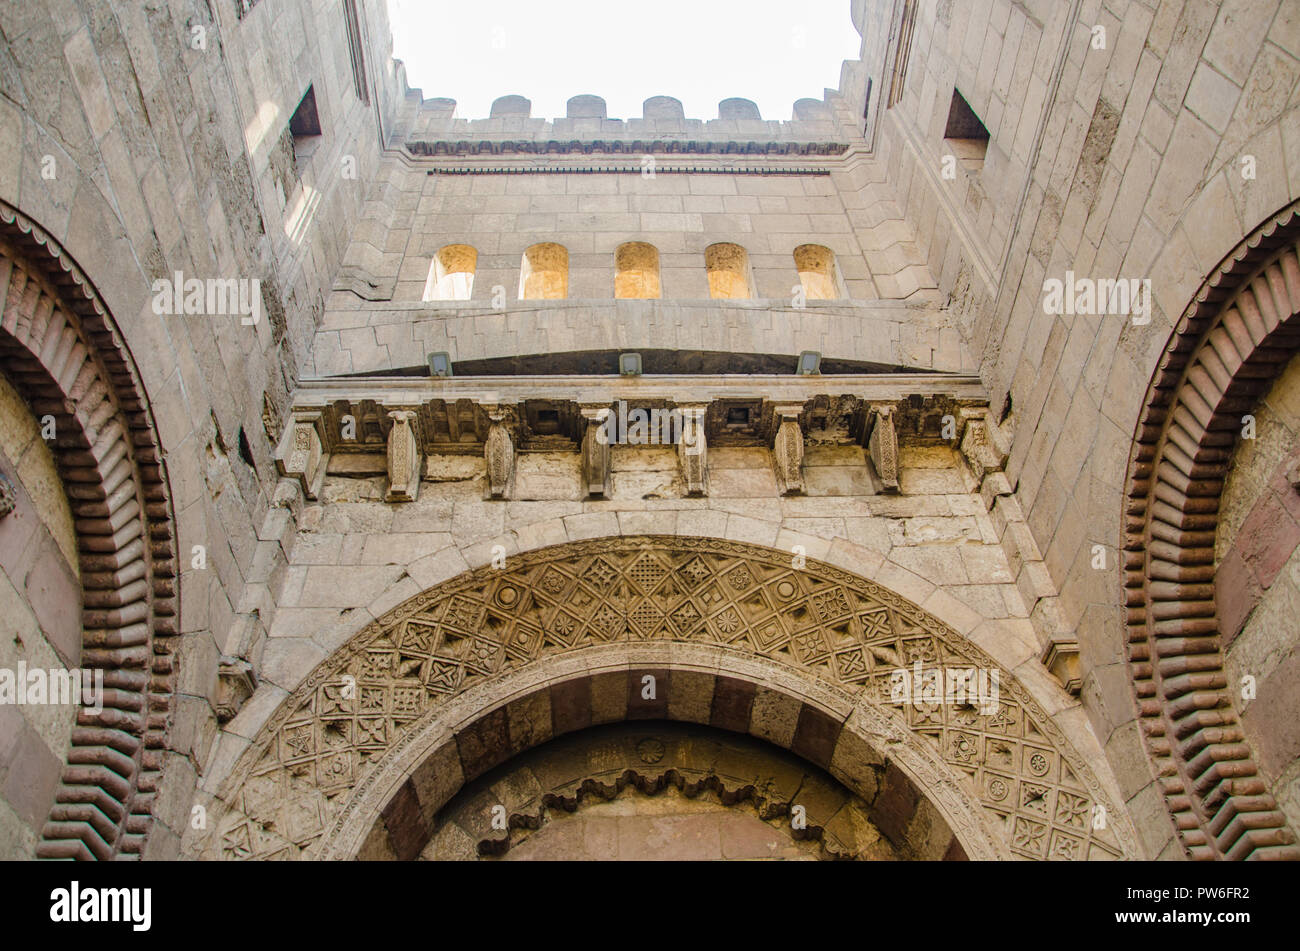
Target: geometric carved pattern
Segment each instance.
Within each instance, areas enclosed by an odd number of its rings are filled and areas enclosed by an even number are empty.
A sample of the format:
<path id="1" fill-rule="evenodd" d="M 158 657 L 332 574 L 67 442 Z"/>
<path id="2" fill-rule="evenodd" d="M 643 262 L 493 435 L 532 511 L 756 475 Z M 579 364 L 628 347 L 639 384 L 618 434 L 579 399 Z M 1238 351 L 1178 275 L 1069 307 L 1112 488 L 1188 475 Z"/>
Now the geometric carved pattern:
<path id="1" fill-rule="evenodd" d="M 1300 849 L 1264 778 L 1260 776 L 1229 696 L 1215 601 L 1215 545 L 1220 497 L 1242 423 L 1300 345 L 1300 205 L 1292 205 L 1259 228 L 1218 267 L 1179 321 L 1149 387 L 1130 453 L 1124 544 L 1124 583 L 1128 613 L 1129 668 L 1139 711 L 1140 732 L 1182 847 L 1194 859 L 1300 858 Z"/>
<path id="2" fill-rule="evenodd" d="M 89 280 L 52 237 L 21 213 L 0 201 L 0 363 L 38 417 L 53 415 L 57 436 L 51 444 L 76 525 L 83 594 L 81 666 L 103 670 L 106 689 L 103 710 L 79 709 L 63 774 L 36 852 L 42 858 L 107 859 L 140 855 L 153 824 L 153 797 L 158 789 L 172 706 L 179 597 L 176 580 L 174 521 L 155 423 L 137 370 L 119 330 Z"/>
<path id="3" fill-rule="evenodd" d="M 1029 859 L 1118 857 L 1123 851 L 1109 828 L 1093 830 L 1093 809 L 1100 792 L 1049 718 L 1004 670 L 997 711 L 951 704 L 905 705 L 891 700 L 890 673 L 919 661 L 926 665 L 992 668 L 989 657 L 936 619 L 886 589 L 824 564 L 797 571 L 781 553 L 744 544 L 707 539 L 645 537 L 573 543 L 519 555 L 509 570 L 480 569 L 417 596 L 372 623 L 307 679 L 273 716 L 236 769 L 235 810 L 220 823 L 220 853 L 226 858 L 308 856 L 347 802 L 354 787 L 394 743 L 428 712 L 461 692 L 550 655 L 613 642 L 653 640 L 688 641 L 764 657 L 845 688 L 889 715 L 965 778 L 967 794 L 997 819 L 1011 852 Z"/>

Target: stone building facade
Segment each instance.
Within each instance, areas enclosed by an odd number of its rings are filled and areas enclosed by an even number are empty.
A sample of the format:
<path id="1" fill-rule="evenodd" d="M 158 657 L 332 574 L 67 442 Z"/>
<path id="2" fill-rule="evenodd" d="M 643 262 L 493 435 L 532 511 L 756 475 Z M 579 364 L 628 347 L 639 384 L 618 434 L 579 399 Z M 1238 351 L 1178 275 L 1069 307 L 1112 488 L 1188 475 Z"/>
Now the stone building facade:
<path id="1" fill-rule="evenodd" d="M 102 674 L 95 703 L 0 702 L 0 856 L 92 858 L 534 858 L 575 857 L 1178 859 L 1299 858 L 1300 489 L 1300 1 L 1280 0 L 852 0 L 862 51 L 834 88 L 777 122 L 738 98 L 701 120 L 659 95 L 636 118 L 610 119 L 599 96 L 575 95 L 564 118 L 534 118 L 524 96 L 498 99 L 488 119 L 457 119 L 453 103 L 408 87 L 377 0 L 180 0 L 144 5 L 91 0 L 0 5 L 0 613 L 0 667 Z"/>

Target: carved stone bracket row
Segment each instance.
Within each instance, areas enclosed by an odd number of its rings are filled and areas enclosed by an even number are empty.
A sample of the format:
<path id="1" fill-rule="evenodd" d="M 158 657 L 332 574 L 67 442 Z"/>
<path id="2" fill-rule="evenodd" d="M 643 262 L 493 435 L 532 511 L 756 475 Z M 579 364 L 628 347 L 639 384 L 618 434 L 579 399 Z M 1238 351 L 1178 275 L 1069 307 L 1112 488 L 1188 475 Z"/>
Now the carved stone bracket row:
<path id="1" fill-rule="evenodd" d="M 583 488 L 587 498 L 605 498 L 610 493 L 612 445 L 623 443 L 675 446 L 680 476 L 688 496 L 709 494 L 709 446 L 768 448 L 780 494 L 797 496 L 805 491 L 804 446 L 864 446 L 884 492 L 899 493 L 900 443 L 932 444 L 945 442 L 961 450 L 978 478 L 1000 470 L 1006 454 L 998 438 L 990 437 L 986 406 L 978 399 L 936 395 L 885 401 L 853 396 L 816 394 L 790 401 L 729 395 L 689 402 L 658 397 L 635 401 L 564 401 L 547 394 L 534 400 L 522 392 L 514 402 L 469 399 L 439 399 L 396 405 L 358 394 L 294 408 L 275 455 L 281 476 L 298 480 L 306 499 L 316 499 L 330 461 L 384 459 L 389 485 L 385 498 L 391 502 L 412 501 L 418 496 L 424 459 L 429 455 L 482 453 L 486 466 L 489 499 L 511 499 L 517 452 L 574 451 L 580 453 Z M 371 471 L 354 465 L 343 471 Z"/>

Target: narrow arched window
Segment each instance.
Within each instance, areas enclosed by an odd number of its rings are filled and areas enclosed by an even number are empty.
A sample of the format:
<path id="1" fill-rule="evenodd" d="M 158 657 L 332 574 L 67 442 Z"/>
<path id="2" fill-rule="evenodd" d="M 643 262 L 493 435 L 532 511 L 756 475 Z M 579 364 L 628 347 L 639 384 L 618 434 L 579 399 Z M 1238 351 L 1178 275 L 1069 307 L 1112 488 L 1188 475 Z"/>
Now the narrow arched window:
<path id="1" fill-rule="evenodd" d="M 423 298 L 424 301 L 445 300 L 467 300 L 471 298 L 477 255 L 475 248 L 465 245 L 448 245 L 439 250 L 432 260 Z"/>
<path id="2" fill-rule="evenodd" d="M 810 300 L 828 300 L 841 298 L 840 283 L 834 253 L 824 246 L 807 244 L 797 247 L 794 251 L 795 263 L 806 298 Z"/>
<path id="3" fill-rule="evenodd" d="M 658 250 L 653 246 L 642 242 L 630 242 L 619 246 L 616 252 L 615 296 L 619 299 L 656 299 L 661 297 Z"/>
<path id="4" fill-rule="evenodd" d="M 750 270 L 747 253 L 741 246 L 730 243 L 717 243 L 708 247 L 705 252 L 705 260 L 711 297 L 717 299 L 749 299 L 753 296 L 751 287 Z"/>
<path id="5" fill-rule="evenodd" d="M 564 246 L 553 243 L 541 243 L 530 247 L 524 253 L 521 268 L 519 300 L 565 299 L 568 292 L 568 252 Z"/>

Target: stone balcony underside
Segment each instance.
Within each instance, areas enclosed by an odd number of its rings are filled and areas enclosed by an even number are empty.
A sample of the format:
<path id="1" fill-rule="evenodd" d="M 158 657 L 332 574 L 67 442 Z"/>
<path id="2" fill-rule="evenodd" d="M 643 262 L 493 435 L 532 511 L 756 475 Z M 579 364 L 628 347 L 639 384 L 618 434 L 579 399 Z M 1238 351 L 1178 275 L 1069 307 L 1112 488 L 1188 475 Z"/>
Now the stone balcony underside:
<path id="1" fill-rule="evenodd" d="M 494 309 L 488 301 L 366 303 L 350 290 L 335 290 L 315 338 L 308 372 L 320 377 L 357 373 L 380 373 L 425 365 L 429 354 L 446 351 L 454 362 L 602 350 L 707 351 L 789 356 L 791 368 L 800 351 L 817 350 L 824 358 L 931 373 L 974 374 L 976 365 L 947 314 L 936 305 L 897 301 L 813 302 L 802 308 L 771 301 L 584 300 L 521 302 Z"/>
<path id="2" fill-rule="evenodd" d="M 425 459 L 437 456 L 476 456 L 486 459 L 490 498 L 510 498 L 516 453 L 535 452 L 578 453 L 585 496 L 599 498 L 608 492 L 611 446 L 623 444 L 675 449 L 688 494 L 708 494 L 708 451 L 712 448 L 766 448 L 782 495 L 802 495 L 804 447 L 861 447 L 883 492 L 897 491 L 899 443 L 963 445 L 972 422 L 981 426 L 987 414 L 987 394 L 977 377 L 931 374 L 882 374 L 830 377 L 527 377 L 322 379 L 302 381 L 276 455 L 282 475 L 297 479 L 308 497 L 315 497 L 326 474 L 389 477 L 389 501 L 408 501 L 418 494 Z"/>

